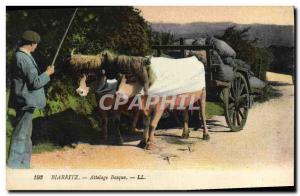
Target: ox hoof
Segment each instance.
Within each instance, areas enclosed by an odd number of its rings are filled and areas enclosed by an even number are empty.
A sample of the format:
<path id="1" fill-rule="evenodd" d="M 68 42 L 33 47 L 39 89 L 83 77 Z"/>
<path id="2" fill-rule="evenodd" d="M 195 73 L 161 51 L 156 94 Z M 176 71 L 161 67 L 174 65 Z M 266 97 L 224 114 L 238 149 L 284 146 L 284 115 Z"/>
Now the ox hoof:
<path id="1" fill-rule="evenodd" d="M 181 138 L 186 139 L 190 138 L 189 137 L 189 133 L 183 133 L 181 137 Z"/>
<path id="2" fill-rule="evenodd" d="M 154 150 L 156 147 L 154 143 L 152 142 L 148 142 L 145 147 L 144 149 L 147 150 Z"/>
<path id="3" fill-rule="evenodd" d="M 146 144 L 145 140 L 141 140 L 139 143 L 138 145 L 137 143 L 137 147 L 141 148 L 145 148 L 147 144 Z"/>
<path id="4" fill-rule="evenodd" d="M 210 140 L 210 138 L 209 134 L 204 134 L 203 136 L 203 140 L 207 140 L 206 141 Z"/>

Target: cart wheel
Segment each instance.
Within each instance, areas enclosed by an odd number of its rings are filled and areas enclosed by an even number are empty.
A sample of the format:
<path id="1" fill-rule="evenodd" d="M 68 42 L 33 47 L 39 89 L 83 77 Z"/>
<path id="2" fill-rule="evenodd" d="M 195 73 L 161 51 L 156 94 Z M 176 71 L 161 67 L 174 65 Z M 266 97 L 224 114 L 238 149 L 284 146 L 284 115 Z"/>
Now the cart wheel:
<path id="1" fill-rule="evenodd" d="M 242 130 L 247 120 L 248 110 L 250 106 L 250 99 L 249 90 L 246 79 L 245 78 L 241 73 L 237 72 L 234 78 L 229 87 L 224 89 L 223 91 L 224 109 L 225 117 L 227 124 L 232 131 L 238 131 Z"/>

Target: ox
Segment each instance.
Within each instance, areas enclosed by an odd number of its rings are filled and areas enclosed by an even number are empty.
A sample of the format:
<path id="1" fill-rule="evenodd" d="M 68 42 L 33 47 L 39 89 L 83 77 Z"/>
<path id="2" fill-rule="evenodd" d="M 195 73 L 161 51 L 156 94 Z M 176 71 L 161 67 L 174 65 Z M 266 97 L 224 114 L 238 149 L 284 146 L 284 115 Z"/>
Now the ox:
<path id="1" fill-rule="evenodd" d="M 96 84 L 95 92 L 98 94 L 97 99 L 102 117 L 102 128 L 107 134 L 107 113 L 113 114 L 114 133 L 117 142 L 121 144 L 122 141 L 118 125 L 119 123 L 119 112 L 127 110 L 132 110 L 136 112 L 141 111 L 144 116 L 144 129 L 143 138 L 137 146 L 150 150 L 155 147 L 155 139 L 154 134 L 158 123 L 165 110 L 169 108 L 184 111 L 184 117 L 182 138 L 189 138 L 188 119 L 189 119 L 188 112 L 192 105 L 196 103 L 200 106 L 199 113 L 199 118 L 201 118 L 203 126 L 203 139 L 208 141 L 209 137 L 205 116 L 206 92 L 205 87 L 205 72 L 201 75 L 204 86 L 194 85 L 194 88 L 189 88 L 190 92 L 180 92 L 180 88 L 175 89 L 175 95 L 173 89 L 173 94 L 163 90 L 169 86 L 167 84 L 160 86 L 160 82 L 163 76 L 159 74 L 153 85 L 150 84 L 149 92 L 143 94 L 143 85 L 133 79 L 131 74 L 125 73 L 110 73 L 103 67 L 108 67 L 106 58 L 110 55 L 101 53 L 95 56 L 79 55 L 71 55 L 70 62 L 72 70 L 80 70 L 79 85 L 76 91 L 80 96 L 87 96 L 90 90 L 89 79 L 91 75 L 95 75 L 96 81 L 94 84 Z M 176 69 L 175 64 L 181 62 L 182 66 L 187 66 L 183 64 L 188 61 L 184 59 L 169 59 L 152 57 L 150 65 L 153 68 L 152 62 L 157 62 L 156 64 L 163 63 L 157 67 L 163 67 L 165 62 L 168 64 L 174 64 L 172 69 Z M 191 58 L 189 60 L 204 70 L 203 64 L 194 57 L 196 61 Z M 135 118 L 132 128 L 134 128 L 137 118 Z M 124 77 L 129 75 L 132 77 Z M 127 58 L 132 60 L 132 57 Z M 171 83 L 172 86 L 175 82 Z"/>

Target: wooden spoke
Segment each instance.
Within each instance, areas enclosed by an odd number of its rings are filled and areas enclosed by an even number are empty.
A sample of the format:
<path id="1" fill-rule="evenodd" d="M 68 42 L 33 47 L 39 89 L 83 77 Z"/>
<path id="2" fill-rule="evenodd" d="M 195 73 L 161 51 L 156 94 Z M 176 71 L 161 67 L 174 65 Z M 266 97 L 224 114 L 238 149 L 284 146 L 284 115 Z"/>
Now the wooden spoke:
<path id="1" fill-rule="evenodd" d="M 229 100 L 230 98 L 233 102 L 235 100 L 233 96 L 231 95 L 233 94 L 229 94 Z"/>
<path id="2" fill-rule="evenodd" d="M 242 118 L 243 120 L 245 117 L 242 111 L 241 110 L 240 108 L 238 111 L 238 112 Z"/>
<path id="3" fill-rule="evenodd" d="M 235 89 L 234 87 L 235 94 L 235 97 L 239 96 L 238 95 L 238 79 L 234 81 L 235 86 L 234 84 Z"/>
<path id="4" fill-rule="evenodd" d="M 248 100 L 250 99 L 246 98 L 248 99 L 243 98 L 242 100 L 241 98 L 239 99 L 238 108 L 247 108 L 248 106 Z"/>
<path id="5" fill-rule="evenodd" d="M 234 108 L 232 108 L 229 110 L 229 114 L 230 118 L 232 117 L 234 110 Z"/>
<path id="6" fill-rule="evenodd" d="M 228 106 L 229 110 L 232 110 L 235 105 L 234 103 L 230 103 Z"/>
<path id="7" fill-rule="evenodd" d="M 240 94 L 238 94 L 240 91 L 240 87 L 241 83 L 240 78 L 237 78 L 236 83 L 237 83 L 236 86 L 236 90 L 238 96 Z"/>
<path id="8" fill-rule="evenodd" d="M 233 125 L 236 125 L 236 114 L 235 116 L 236 112 L 237 111 L 233 111 L 232 115 L 233 121 Z"/>
<path id="9" fill-rule="evenodd" d="M 245 86 L 244 84 L 241 84 L 239 91 L 239 95 L 238 93 L 239 97 L 242 93 Z"/>
<path id="10" fill-rule="evenodd" d="M 248 99 L 248 94 L 243 94 L 245 95 L 241 95 L 239 98 L 240 100 L 247 99 Z"/>
<path id="11" fill-rule="evenodd" d="M 236 93 L 234 88 L 234 84 L 232 84 L 232 86 L 230 90 L 231 93 L 229 94 L 232 94 L 235 100 L 236 96 Z"/>
<path id="12" fill-rule="evenodd" d="M 237 125 L 240 125 L 241 124 L 240 115 L 239 117 L 239 113 L 240 112 L 236 111 Z"/>

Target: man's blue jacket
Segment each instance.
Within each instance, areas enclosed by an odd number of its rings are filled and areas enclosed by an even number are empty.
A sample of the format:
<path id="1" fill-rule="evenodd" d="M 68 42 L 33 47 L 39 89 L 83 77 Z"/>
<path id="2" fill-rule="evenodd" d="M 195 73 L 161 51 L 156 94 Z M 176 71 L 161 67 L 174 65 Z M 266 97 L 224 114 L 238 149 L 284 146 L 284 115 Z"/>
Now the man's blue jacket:
<path id="1" fill-rule="evenodd" d="M 12 82 L 12 86 L 10 94 L 9 103 L 9 107 L 20 110 L 26 110 L 38 108 L 40 109 L 46 107 L 46 99 L 44 90 L 44 86 L 50 81 L 50 77 L 44 72 L 42 75 L 34 59 L 31 55 L 19 50 L 15 54 L 16 61 L 13 65 Z"/>

